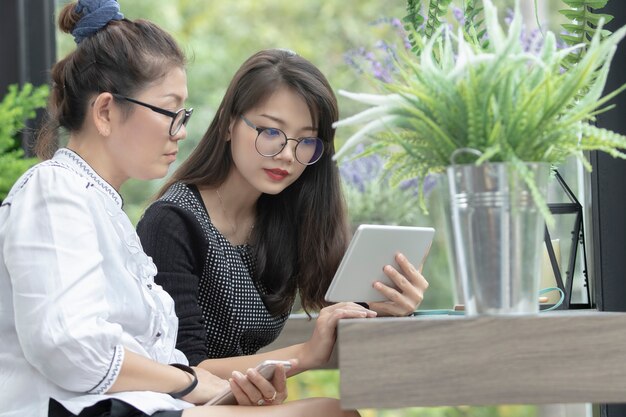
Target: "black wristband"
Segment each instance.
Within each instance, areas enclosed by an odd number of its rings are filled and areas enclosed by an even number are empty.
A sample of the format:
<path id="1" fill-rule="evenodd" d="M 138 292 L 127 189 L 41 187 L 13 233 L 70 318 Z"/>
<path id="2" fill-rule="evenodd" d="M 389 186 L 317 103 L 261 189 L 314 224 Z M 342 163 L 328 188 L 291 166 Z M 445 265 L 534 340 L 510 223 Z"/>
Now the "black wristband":
<path id="1" fill-rule="evenodd" d="M 198 383 L 197 375 L 193 368 L 186 365 L 174 363 L 169 365 L 179 369 L 180 369 L 188 373 L 193 376 L 193 379 L 189 386 L 182 390 L 177 392 L 169 393 L 170 396 L 176 399 L 179 399 L 187 395 L 193 391 L 196 387 Z"/>

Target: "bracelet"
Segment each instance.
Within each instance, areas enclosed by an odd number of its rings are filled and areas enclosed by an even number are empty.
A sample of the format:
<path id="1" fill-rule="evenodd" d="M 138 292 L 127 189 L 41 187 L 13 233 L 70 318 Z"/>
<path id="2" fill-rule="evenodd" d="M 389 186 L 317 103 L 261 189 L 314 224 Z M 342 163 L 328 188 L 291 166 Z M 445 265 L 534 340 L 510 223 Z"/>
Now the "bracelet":
<path id="1" fill-rule="evenodd" d="M 187 395 L 193 391 L 196 387 L 198 385 L 198 381 L 196 373 L 194 369 L 186 365 L 175 363 L 170 365 L 192 375 L 193 379 L 189 386 L 182 390 L 177 392 L 169 393 L 170 396 L 176 399 L 179 399 Z"/>

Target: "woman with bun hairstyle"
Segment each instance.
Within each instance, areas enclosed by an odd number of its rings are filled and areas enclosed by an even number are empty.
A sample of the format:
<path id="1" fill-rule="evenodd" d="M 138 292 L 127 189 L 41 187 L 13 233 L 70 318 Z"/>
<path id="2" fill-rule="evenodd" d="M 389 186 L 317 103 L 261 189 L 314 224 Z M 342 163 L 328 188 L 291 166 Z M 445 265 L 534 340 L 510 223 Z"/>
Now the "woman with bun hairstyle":
<path id="1" fill-rule="evenodd" d="M 397 290 L 379 282 L 374 285 L 389 301 L 364 304 L 340 303 L 329 306 L 324 300 L 324 295 L 346 249 L 349 234 L 338 169 L 334 160 L 334 130 L 331 124 L 338 119 L 337 101 L 328 81 L 315 65 L 290 50 L 269 49 L 257 52 L 246 60 L 234 75 L 213 120 L 198 145 L 163 187 L 158 199 L 146 211 L 136 228 L 147 254 L 151 256 L 159 270 L 156 279 L 174 298 L 179 322 L 178 346 L 192 362 L 224 378 L 233 369 L 245 369 L 264 359 L 298 358 L 299 366 L 289 374 L 323 365 L 328 361 L 334 345 L 336 324 L 339 319 L 383 315 L 407 316 L 418 306 L 428 285 L 423 276 L 401 255 L 396 256 L 399 267 L 380 265 L 397 286 Z M 298 295 L 306 311 L 319 311 L 313 335 L 307 342 L 258 354 L 260 348 L 269 344 L 279 335 Z"/>
<path id="2" fill-rule="evenodd" d="M 286 396 L 284 368 L 279 368 L 270 382 L 253 370 L 229 382 L 202 369 L 189 367 L 187 357 L 175 348 L 178 323 L 172 298 L 153 280 L 157 269 L 144 252 L 132 225 L 122 210 L 121 186 L 128 178 L 153 179 L 165 176 L 178 151 L 178 143 L 187 135 L 185 126 L 193 111 L 183 108 L 187 95 L 185 58 L 173 38 L 150 21 L 124 19 L 115 0 L 81 0 L 63 7 L 58 21 L 62 31 L 73 34 L 77 48 L 53 66 L 48 122 L 38 138 L 37 153 L 44 160 L 19 178 L 0 208 L 0 413 L 3 417 L 136 416 L 350 416 L 357 413 L 341 411 L 336 399 L 314 399 L 281 404 Z M 230 385 L 240 406 L 211 407 L 202 405 Z M 57 149 L 57 128 L 61 127 L 70 134 L 66 147 Z"/>

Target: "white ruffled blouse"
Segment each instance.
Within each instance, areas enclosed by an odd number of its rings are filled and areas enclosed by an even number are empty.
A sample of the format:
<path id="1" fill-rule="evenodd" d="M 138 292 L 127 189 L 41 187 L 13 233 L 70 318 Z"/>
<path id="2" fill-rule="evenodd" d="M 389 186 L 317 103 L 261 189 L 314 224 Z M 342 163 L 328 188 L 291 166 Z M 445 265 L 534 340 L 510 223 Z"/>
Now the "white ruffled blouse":
<path id="1" fill-rule="evenodd" d="M 47 416 L 49 399 L 53 397 L 74 413 L 101 400 L 111 397 L 118 398 L 149 414 L 156 411 L 188 408 L 190 404 L 163 394 L 151 392 L 133 392 L 105 394 L 117 378 L 124 358 L 124 348 L 163 363 L 188 363 L 183 354 L 175 348 L 177 322 L 171 297 L 153 279 L 157 271 L 151 259 L 144 253 L 133 226 L 124 212 L 120 195 L 108 184 L 77 154 L 67 149 L 59 149 L 51 160 L 40 163 L 21 177 L 0 208 L 0 416 Z"/>

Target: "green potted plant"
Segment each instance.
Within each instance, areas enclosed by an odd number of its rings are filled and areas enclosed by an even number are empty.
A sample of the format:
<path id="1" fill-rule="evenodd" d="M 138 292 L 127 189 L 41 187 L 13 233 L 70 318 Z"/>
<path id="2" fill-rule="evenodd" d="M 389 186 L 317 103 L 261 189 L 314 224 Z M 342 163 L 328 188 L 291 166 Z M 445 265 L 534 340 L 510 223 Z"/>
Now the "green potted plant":
<path id="1" fill-rule="evenodd" d="M 36 109 L 45 106 L 49 88 L 45 85 L 36 88 L 31 84 L 25 84 L 20 90 L 17 85 L 10 85 L 6 94 L 0 104 L 0 202 L 4 199 L 16 180 L 30 167 L 36 162 L 36 158 L 24 158 L 24 152 L 16 138 L 19 132 L 24 126 L 25 121 L 34 117 Z"/>
<path id="2" fill-rule="evenodd" d="M 395 182 L 414 177 L 423 178 L 430 174 L 447 173 L 450 190 L 450 215 L 456 254 L 462 267 L 464 288 L 470 312 L 537 312 L 536 293 L 544 220 L 552 221 L 545 199 L 549 168 L 574 154 L 590 170 L 584 151 L 602 150 L 616 157 L 625 157 L 626 137 L 594 126 L 594 116 L 607 109 L 607 102 L 626 87 L 603 96 L 603 90 L 616 45 L 626 35 L 626 27 L 609 36 L 599 27 L 588 42 L 561 49 L 557 48 L 557 36 L 548 30 L 538 55 L 525 51 L 520 41 L 522 24 L 518 6 L 507 31 L 499 24 L 497 8 L 488 0 L 484 0 L 484 14 L 476 15 L 479 24 L 469 23 L 453 34 L 442 24 L 424 25 L 412 32 L 413 51 L 399 57 L 396 80 L 382 85 L 385 94 L 357 94 L 340 91 L 341 95 L 372 106 L 358 114 L 337 122 L 336 127 L 366 123 L 340 149 L 335 158 L 342 158 L 354 147 L 376 133 L 376 141 L 368 145 L 364 154 L 385 153 Z M 572 56 L 582 47 L 586 50 L 573 61 Z"/>

